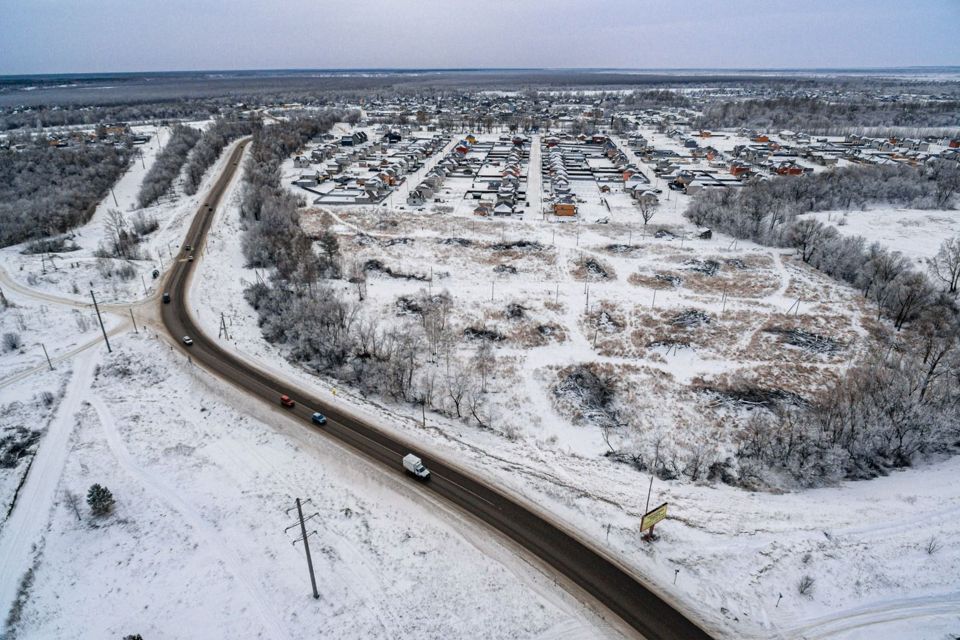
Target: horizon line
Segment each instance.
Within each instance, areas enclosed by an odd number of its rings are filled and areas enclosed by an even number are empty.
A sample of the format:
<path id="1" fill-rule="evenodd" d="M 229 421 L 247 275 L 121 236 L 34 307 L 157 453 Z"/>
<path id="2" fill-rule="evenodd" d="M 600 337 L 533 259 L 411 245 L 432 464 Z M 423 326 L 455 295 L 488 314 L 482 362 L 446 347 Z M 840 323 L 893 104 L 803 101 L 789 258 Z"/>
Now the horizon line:
<path id="1" fill-rule="evenodd" d="M 719 72 L 833 72 L 842 71 L 855 72 L 940 70 L 947 69 L 960 70 L 960 64 L 941 65 L 867 66 L 805 67 L 760 67 L 756 66 L 740 67 L 309 67 L 185 69 L 119 71 L 73 71 L 0 74 L 0 79 L 35 78 L 73 76 L 81 77 L 88 76 L 143 75 L 155 74 L 268 73 L 285 72 L 289 73 L 324 72 L 336 73 L 377 72 L 409 73 L 414 72 L 431 73 L 482 72 L 567 72 L 571 71 L 588 72 Z"/>

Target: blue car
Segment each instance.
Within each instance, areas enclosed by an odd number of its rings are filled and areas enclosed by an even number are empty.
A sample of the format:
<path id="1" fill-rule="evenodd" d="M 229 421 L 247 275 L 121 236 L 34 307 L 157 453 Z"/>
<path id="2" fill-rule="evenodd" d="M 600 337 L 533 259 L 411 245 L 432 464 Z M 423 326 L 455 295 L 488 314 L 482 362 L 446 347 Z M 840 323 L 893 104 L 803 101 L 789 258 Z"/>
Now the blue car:
<path id="1" fill-rule="evenodd" d="M 327 420 L 325 416 L 321 413 L 317 412 L 312 414 L 312 420 L 315 424 L 322 425 L 326 424 Z"/>

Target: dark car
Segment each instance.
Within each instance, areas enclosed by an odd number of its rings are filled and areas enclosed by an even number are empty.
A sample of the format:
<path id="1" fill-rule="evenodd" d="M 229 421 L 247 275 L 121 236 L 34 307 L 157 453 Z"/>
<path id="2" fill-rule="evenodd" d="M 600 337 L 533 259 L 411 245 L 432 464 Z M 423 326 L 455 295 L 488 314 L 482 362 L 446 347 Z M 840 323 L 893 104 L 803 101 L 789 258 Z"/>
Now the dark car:
<path id="1" fill-rule="evenodd" d="M 295 405 L 295 401 L 291 399 L 288 395 L 280 395 L 280 404 L 287 408 L 293 408 Z"/>
<path id="2" fill-rule="evenodd" d="M 162 295 L 162 302 L 166 304 L 171 302 L 171 297 L 169 293 L 165 291 Z"/>

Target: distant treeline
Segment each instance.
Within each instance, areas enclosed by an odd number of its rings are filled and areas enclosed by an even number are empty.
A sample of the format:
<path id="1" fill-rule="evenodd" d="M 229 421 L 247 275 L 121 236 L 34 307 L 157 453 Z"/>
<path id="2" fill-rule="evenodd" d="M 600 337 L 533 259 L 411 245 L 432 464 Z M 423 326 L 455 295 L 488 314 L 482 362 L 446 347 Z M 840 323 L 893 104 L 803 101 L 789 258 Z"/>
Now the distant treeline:
<path id="1" fill-rule="evenodd" d="M 0 131 L 46 127 L 59 127 L 81 125 L 93 126 L 101 123 L 128 122 L 195 120 L 207 119 L 218 111 L 217 106 L 206 101 L 173 101 L 157 103 L 109 105 L 101 106 L 66 106 L 53 108 L 45 106 L 34 107 L 29 110 L 4 113 L 0 112 Z"/>
<path id="2" fill-rule="evenodd" d="M 168 191 L 181 170 L 190 152 L 201 138 L 201 132 L 196 129 L 181 125 L 175 125 L 168 141 L 158 155 L 150 169 L 145 176 L 138 194 L 138 203 L 140 207 L 149 206 L 157 201 L 162 195 Z"/>
<path id="3" fill-rule="evenodd" d="M 100 201 L 126 168 L 131 156 L 129 149 L 105 145 L 93 145 L 63 148 L 51 147 L 44 141 L 31 142 L 23 151 L 0 150 L 0 246 L 6 246 L 27 240 L 44 238 L 64 232 L 87 221 Z"/>
<path id="4" fill-rule="evenodd" d="M 772 98 L 717 102 L 706 106 L 696 125 L 704 129 L 735 128 L 743 127 L 768 131 L 795 130 L 813 133 L 835 134 L 857 127 L 941 127 L 960 128 L 960 100 L 955 99 L 932 101 L 901 101 L 891 102 L 867 99 L 855 100 L 834 100 L 816 97 L 777 97 Z"/>

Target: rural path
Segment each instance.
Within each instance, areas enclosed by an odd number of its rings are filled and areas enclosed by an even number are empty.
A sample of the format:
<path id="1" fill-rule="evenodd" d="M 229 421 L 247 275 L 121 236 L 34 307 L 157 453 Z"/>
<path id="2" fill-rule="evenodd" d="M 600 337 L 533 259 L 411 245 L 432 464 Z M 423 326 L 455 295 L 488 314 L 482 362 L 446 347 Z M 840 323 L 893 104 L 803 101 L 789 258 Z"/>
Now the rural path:
<path id="1" fill-rule="evenodd" d="M 856 630 L 868 629 L 874 627 L 879 631 L 883 625 L 915 619 L 943 616 L 956 616 L 960 608 L 960 591 L 936 596 L 928 596 L 887 600 L 806 621 L 799 625 L 781 632 L 787 637 L 809 640 L 818 640 L 830 638 Z"/>
<path id="2" fill-rule="evenodd" d="M 13 510 L 0 531 L 0 610 L 7 612 L 16 598 L 22 578 L 34 561 L 34 550 L 41 543 L 69 449 L 69 443 L 82 402 L 89 391 L 95 365 L 98 359 L 96 350 L 88 350 L 75 362 L 72 376 L 55 415 L 39 445 L 23 484 L 18 494 Z"/>

